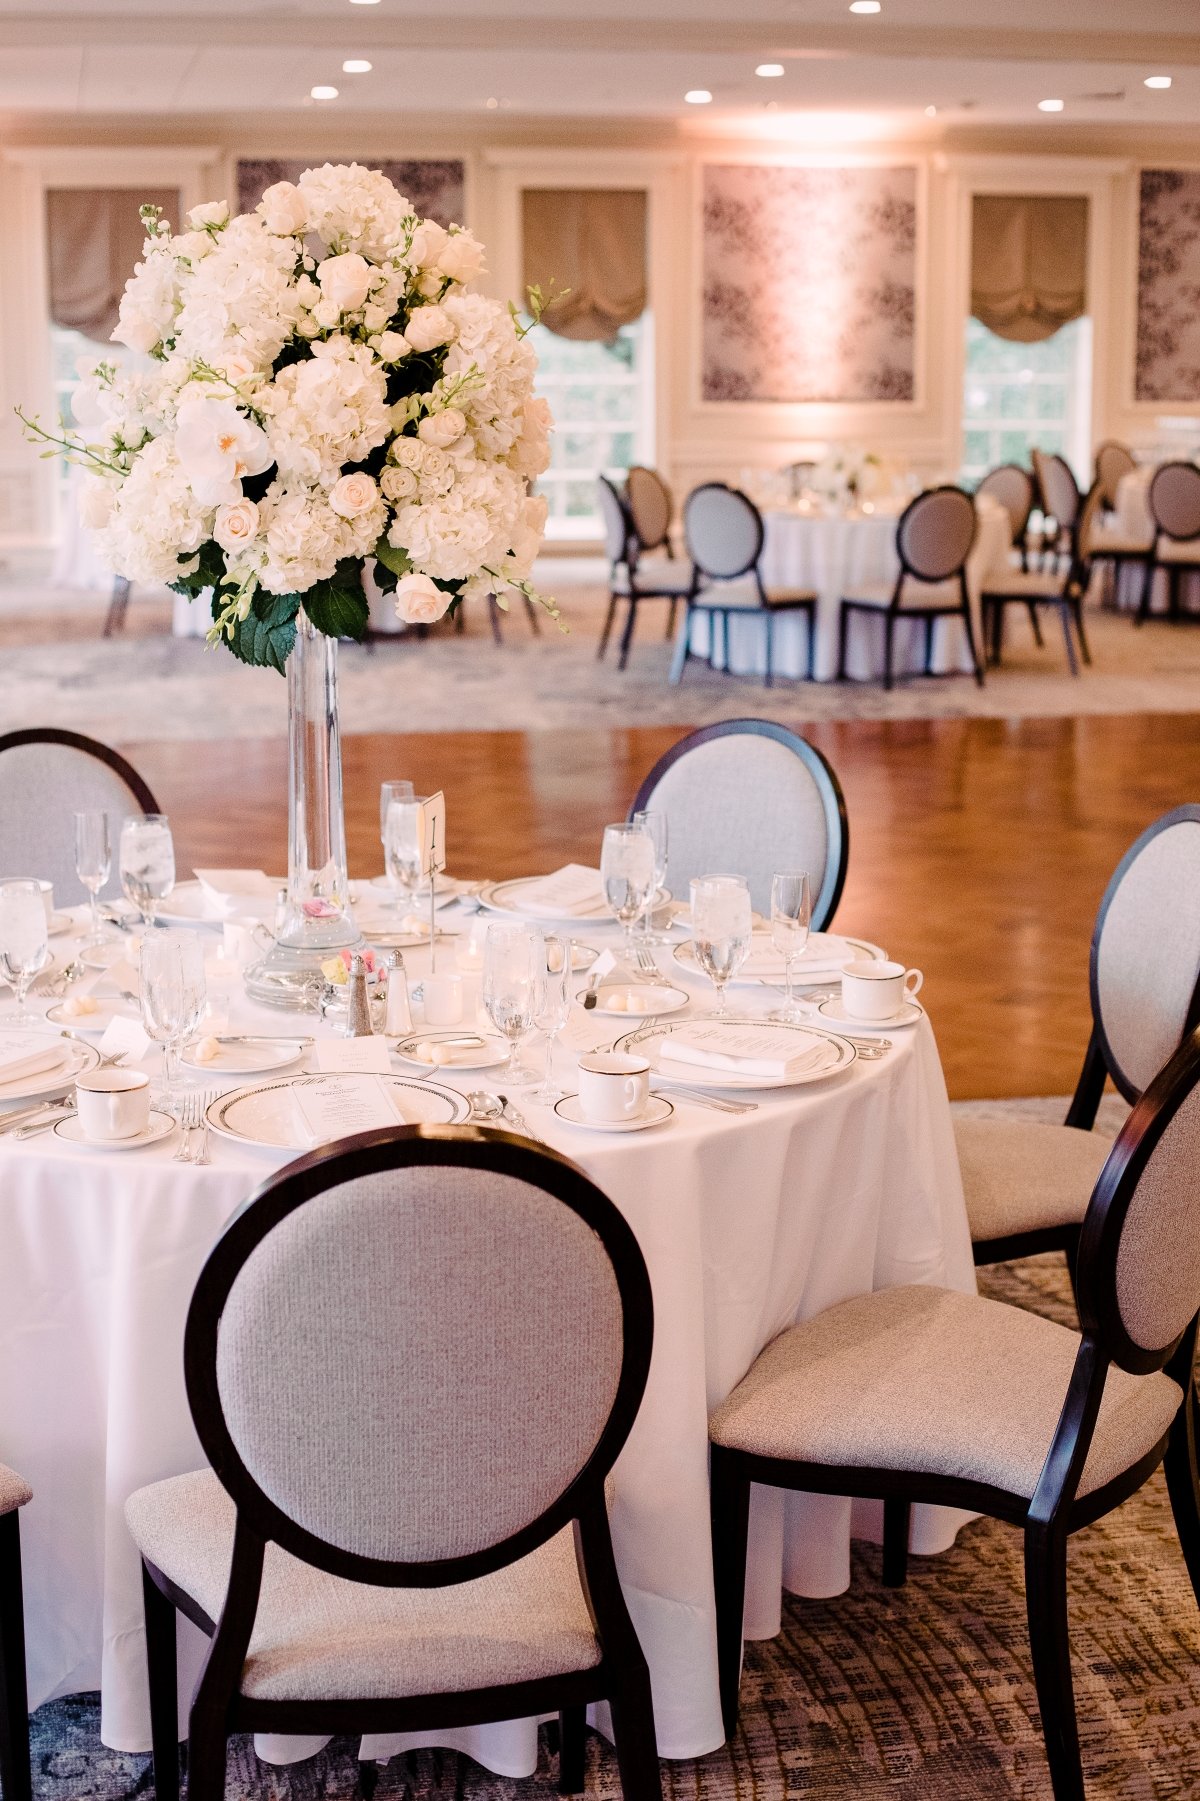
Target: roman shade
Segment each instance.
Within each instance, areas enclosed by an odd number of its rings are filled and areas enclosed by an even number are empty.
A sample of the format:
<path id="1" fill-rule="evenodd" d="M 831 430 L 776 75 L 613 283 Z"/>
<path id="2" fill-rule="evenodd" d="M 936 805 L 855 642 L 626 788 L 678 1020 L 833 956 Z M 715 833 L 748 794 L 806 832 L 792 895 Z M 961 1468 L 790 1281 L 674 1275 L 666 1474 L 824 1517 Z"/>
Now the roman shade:
<path id="1" fill-rule="evenodd" d="M 525 189 L 523 193 L 524 284 L 562 295 L 545 309 L 542 321 L 557 334 L 572 339 L 612 342 L 620 326 L 636 320 L 646 307 L 646 192 L 636 189 Z"/>
<path id="2" fill-rule="evenodd" d="M 971 313 L 998 336 L 1018 342 L 1037 342 L 1048 338 L 1087 309 L 1086 281 L 1088 202 L 1083 196 L 975 195 L 973 203 Z"/>

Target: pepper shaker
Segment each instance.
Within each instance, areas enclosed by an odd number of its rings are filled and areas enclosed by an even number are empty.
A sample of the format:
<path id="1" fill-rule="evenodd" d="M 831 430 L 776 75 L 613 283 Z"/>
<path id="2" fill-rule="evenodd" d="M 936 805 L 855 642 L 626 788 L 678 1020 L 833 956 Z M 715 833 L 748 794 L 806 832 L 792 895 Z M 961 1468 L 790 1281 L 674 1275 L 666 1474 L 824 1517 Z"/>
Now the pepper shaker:
<path id="1" fill-rule="evenodd" d="M 374 1030 L 368 997 L 366 964 L 361 954 L 355 953 L 351 958 L 348 982 L 346 1037 L 354 1037 L 372 1035 Z"/>

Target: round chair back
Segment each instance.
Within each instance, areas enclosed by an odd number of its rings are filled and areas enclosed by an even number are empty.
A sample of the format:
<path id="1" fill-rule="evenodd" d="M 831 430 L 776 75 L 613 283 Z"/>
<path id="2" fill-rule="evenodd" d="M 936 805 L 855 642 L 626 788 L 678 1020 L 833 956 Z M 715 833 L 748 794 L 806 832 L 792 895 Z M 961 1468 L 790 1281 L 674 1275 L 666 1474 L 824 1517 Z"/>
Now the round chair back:
<path id="1" fill-rule="evenodd" d="M 1101 504 L 1108 511 L 1114 510 L 1117 503 L 1117 490 L 1122 477 L 1136 468 L 1136 461 L 1131 451 L 1118 441 L 1106 440 L 1097 448 L 1095 460 L 1095 478 L 1101 489 Z"/>
<path id="2" fill-rule="evenodd" d="M 114 869 L 121 821 L 127 816 L 161 811 L 152 793 L 133 766 L 106 745 L 77 733 L 51 728 L 37 728 L 0 735 L 0 877 L 29 876 L 53 882 L 57 906 L 77 905 L 89 897 L 75 874 L 73 815 L 76 811 L 107 811 Z"/>
<path id="3" fill-rule="evenodd" d="M 1157 528 L 1168 537 L 1182 541 L 1200 537 L 1200 467 L 1193 463 L 1177 461 L 1164 464 L 1156 470 L 1151 480 L 1148 493 L 1148 504 Z"/>
<path id="4" fill-rule="evenodd" d="M 1016 464 L 1009 463 L 993 469 L 979 482 L 976 493 L 990 496 L 1006 509 L 1009 515 L 1013 542 L 1018 545 L 1023 540 L 1035 499 L 1035 485 L 1030 472 Z"/>
<path id="5" fill-rule="evenodd" d="M 977 515 L 972 497 L 961 488 L 949 485 L 925 491 L 910 502 L 898 522 L 896 540 L 899 557 L 906 572 L 925 582 L 938 582 L 958 574 L 964 567 L 977 531 Z"/>
<path id="6" fill-rule="evenodd" d="M 606 556 L 613 567 L 627 562 L 631 527 L 626 507 L 615 486 L 606 475 L 600 474 L 597 478 L 597 493 L 605 543 Z"/>
<path id="7" fill-rule="evenodd" d="M 712 580 L 736 579 L 754 569 L 761 553 L 764 533 L 762 520 L 758 510 L 744 494 L 721 483 L 710 483 L 699 486 L 688 495 L 683 512 L 684 533 L 688 554 L 697 570 Z"/>
<path id="8" fill-rule="evenodd" d="M 667 543 L 673 511 L 673 502 L 670 489 L 656 470 L 635 464 L 628 471 L 625 489 L 627 507 L 640 548 L 644 551 L 654 550 Z"/>
<path id="9" fill-rule="evenodd" d="M 1043 513 L 1055 520 L 1059 527 L 1070 530 L 1076 525 L 1081 499 L 1079 489 L 1069 465 L 1058 453 L 1046 454 L 1034 448 L 1032 457 L 1040 507 Z"/>

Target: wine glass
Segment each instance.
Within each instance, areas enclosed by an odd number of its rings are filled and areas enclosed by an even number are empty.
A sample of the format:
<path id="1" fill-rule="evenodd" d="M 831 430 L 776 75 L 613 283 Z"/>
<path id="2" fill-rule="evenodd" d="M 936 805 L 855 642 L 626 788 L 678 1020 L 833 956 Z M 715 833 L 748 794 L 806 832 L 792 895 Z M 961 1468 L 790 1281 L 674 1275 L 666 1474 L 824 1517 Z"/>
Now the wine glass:
<path id="1" fill-rule="evenodd" d="M 623 823 L 605 827 L 602 841 L 601 874 L 608 906 L 621 924 L 624 932 L 624 952 L 629 963 L 635 962 L 634 924 L 655 893 L 655 845 L 650 832 L 640 825 Z"/>
<path id="2" fill-rule="evenodd" d="M 573 942 L 551 934 L 544 937 L 545 967 L 541 1001 L 534 1022 L 538 1030 L 547 1035 L 544 1077 L 541 1083 L 530 1091 L 529 1099 L 551 1106 L 562 1099 L 564 1092 L 553 1082 L 553 1061 L 556 1039 L 568 1021 L 571 1004 Z"/>
<path id="3" fill-rule="evenodd" d="M 143 1024 L 150 1038 L 163 1045 L 163 1099 L 168 1111 L 175 1112 L 174 1094 L 181 1045 L 198 1029 L 205 1013 L 206 995 L 203 943 L 197 931 L 149 931 L 142 940 L 140 955 L 140 995 Z"/>
<path id="4" fill-rule="evenodd" d="M 654 900 L 661 889 L 665 886 L 668 862 L 668 821 L 666 813 L 657 809 L 649 809 L 636 812 L 632 815 L 632 823 L 648 831 L 654 845 L 654 891 L 643 917 L 643 937 L 646 944 L 669 942 L 667 935 L 653 932 L 650 924 Z"/>
<path id="5" fill-rule="evenodd" d="M 382 782 L 380 790 L 380 835 L 385 855 L 385 870 L 387 870 L 387 820 L 390 807 L 393 802 L 411 802 L 415 796 L 412 781 L 398 781 Z M 385 904 L 389 906 L 399 906 L 404 896 L 396 891 L 393 883 L 393 892 L 388 895 Z M 393 879 L 388 871 L 389 883 Z"/>
<path id="6" fill-rule="evenodd" d="M 697 962 L 713 983 L 717 997 L 716 1018 L 728 1018 L 725 997 L 726 985 L 744 961 L 749 951 L 752 932 L 752 909 L 748 885 L 742 877 L 719 875 L 691 880 L 690 889 L 693 940 Z"/>
<path id="7" fill-rule="evenodd" d="M 410 787 L 409 798 L 392 798 L 388 804 L 383 833 L 386 873 L 396 895 L 395 906 L 410 906 L 421 883 L 424 846 L 424 818 L 422 800 L 411 796 L 411 784 L 395 784 Z"/>
<path id="8" fill-rule="evenodd" d="M 807 947 L 811 922 L 811 898 L 809 878 L 806 872 L 791 871 L 773 874 L 771 894 L 771 933 L 774 946 L 783 958 L 785 973 L 785 1001 L 783 1007 L 771 1013 L 772 1019 L 789 1023 L 801 1023 L 805 1017 L 793 994 L 795 967 Z"/>
<path id="9" fill-rule="evenodd" d="M 119 845 L 119 865 L 121 884 L 127 900 L 140 911 L 145 927 L 153 925 L 154 902 L 168 897 L 175 885 L 175 864 L 173 840 L 167 816 L 160 814 L 145 814 L 128 818 L 123 822 Z"/>
<path id="10" fill-rule="evenodd" d="M 90 931 L 84 942 L 85 946 L 96 946 L 105 940 L 98 912 L 98 894 L 109 878 L 111 870 L 111 842 L 107 812 L 88 810 L 74 813 L 75 871 L 78 879 L 89 895 Z"/>
<path id="11" fill-rule="evenodd" d="M 522 1085 L 525 1079 L 519 1064 L 519 1043 L 532 1030 L 541 1006 L 546 970 L 546 952 L 542 932 L 537 928 L 521 924 L 491 924 L 484 945 L 483 1000 L 495 1029 L 509 1041 L 509 1058 L 503 1073 L 506 1081 Z"/>
<path id="12" fill-rule="evenodd" d="M 16 1002 L 15 1010 L 3 1015 L 4 1024 L 26 1027 L 42 1025 L 42 1019 L 25 1006 L 29 984 L 49 959 L 46 911 L 39 882 L 33 879 L 15 878 L 0 881 L 0 973 L 12 984 Z"/>

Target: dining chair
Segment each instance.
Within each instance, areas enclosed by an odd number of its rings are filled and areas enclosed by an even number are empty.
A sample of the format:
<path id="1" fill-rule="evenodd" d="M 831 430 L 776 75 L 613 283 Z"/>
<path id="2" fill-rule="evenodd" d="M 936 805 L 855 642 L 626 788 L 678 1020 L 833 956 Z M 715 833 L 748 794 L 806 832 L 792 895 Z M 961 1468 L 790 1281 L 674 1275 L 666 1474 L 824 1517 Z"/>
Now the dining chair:
<path id="1" fill-rule="evenodd" d="M 1140 625 L 1149 615 L 1154 577 L 1160 568 L 1166 574 L 1168 586 L 1168 616 L 1176 622 L 1183 617 L 1180 605 L 1180 580 L 1183 573 L 1200 571 L 1200 466 L 1183 460 L 1162 464 L 1151 477 L 1147 497 L 1155 534 L 1152 552 L 1147 561 L 1137 621 Z"/>
<path id="2" fill-rule="evenodd" d="M 729 669 L 729 615 L 760 617 L 764 627 L 765 659 L 764 685 L 771 687 L 773 679 L 773 620 L 778 612 L 800 612 L 805 616 L 807 632 L 807 678 L 814 678 L 816 592 L 806 588 L 766 588 L 759 566 L 765 537 L 761 512 L 744 493 L 717 481 L 699 485 L 688 496 L 683 509 L 684 539 L 692 567 L 683 630 L 678 634 L 670 676 L 672 685 L 680 681 L 691 652 L 691 627 L 694 614 L 702 613 L 709 619 L 709 664 L 714 663 L 717 622 L 721 625 L 723 667 Z"/>
<path id="3" fill-rule="evenodd" d="M 669 640 L 673 630 L 677 602 L 688 593 L 692 578 L 691 568 L 681 560 L 657 558 L 644 568 L 641 563 L 639 538 L 627 503 L 607 476 L 598 475 L 597 490 L 609 567 L 609 604 L 598 647 L 597 657 L 603 660 L 619 603 L 624 600 L 629 608 L 619 650 L 618 669 L 625 669 L 633 638 L 638 604 L 646 600 L 667 600 L 670 604 L 666 635 Z"/>
<path id="4" fill-rule="evenodd" d="M 57 906 L 77 905 L 89 897 L 75 874 L 73 812 L 105 809 L 110 815 L 114 849 L 120 819 L 131 814 L 161 811 L 149 787 L 129 762 L 109 746 L 80 734 L 55 728 L 34 728 L 0 734 L 0 877 L 27 875 L 53 881 Z"/>
<path id="5" fill-rule="evenodd" d="M 1130 846 L 1109 881 L 1094 923 L 1089 956 L 1089 987 L 1092 1027 L 1074 1095 L 1062 1126 L 1012 1119 L 956 1117 L 955 1134 L 975 1263 L 983 1265 L 1050 1251 L 1064 1251 L 1073 1270 L 1090 1193 L 1111 1143 L 1093 1129 L 1107 1080 L 1132 1104 L 1200 1020 L 1200 805 L 1183 805 L 1160 816 Z"/>
<path id="6" fill-rule="evenodd" d="M 217 1801 L 224 1793 L 227 1736 L 242 1732 L 356 1733 L 440 1728 L 559 1713 L 561 1790 L 582 1789 L 586 1704 L 608 1700 L 622 1789 L 630 1801 L 658 1801 L 661 1793 L 648 1670 L 615 1573 L 605 1482 L 638 1414 L 654 1336 L 650 1282 L 635 1236 L 615 1206 L 568 1160 L 523 1138 L 480 1128 L 399 1127 L 357 1136 L 298 1160 L 262 1184 L 215 1243 L 194 1290 L 184 1333 L 184 1378 L 195 1428 L 211 1467 L 136 1491 L 125 1512 L 142 1561 L 156 1798 L 179 1798 L 175 1620 L 180 1611 L 211 1638 L 188 1721 L 188 1801 Z"/>
<path id="7" fill-rule="evenodd" d="M 932 674 L 934 627 L 939 617 L 961 617 L 977 682 L 982 687 L 984 672 L 973 629 L 966 566 L 977 532 L 977 515 L 972 497 L 959 487 L 947 485 L 925 491 L 910 502 L 897 523 L 895 545 L 900 568 L 893 584 L 863 585 L 840 600 L 838 680 L 846 680 L 849 618 L 858 611 L 884 620 L 884 688 L 889 691 L 894 685 L 894 633 L 898 619 L 925 621 L 925 674 Z M 920 599 L 920 590 L 933 591 L 928 599 Z"/>
<path id="8" fill-rule="evenodd" d="M 1078 1268 L 1081 1334 L 1012 1305 L 932 1286 L 903 1286 L 847 1299 L 776 1336 L 710 1420 L 712 1517 L 721 1693 L 726 1733 L 732 1739 L 737 1722 L 750 1484 L 883 1500 L 885 1521 L 884 1584 L 895 1587 L 905 1581 L 910 1507 L 914 1501 L 969 1509 L 1019 1527 L 1023 1532 L 1026 1602 L 1034 1678 L 1055 1801 L 1083 1801 L 1085 1793 L 1071 1670 L 1066 1577 L 1068 1536 L 1107 1514 L 1142 1487 L 1161 1463 L 1192 1590 L 1200 1604 L 1200 1518 L 1195 1451 L 1193 1370 L 1200 1299 L 1200 1216 L 1193 1173 L 1200 1155 L 1200 1034 L 1192 1034 L 1143 1094 L 1098 1176 L 1083 1227 Z"/>
<path id="9" fill-rule="evenodd" d="M 1009 516 L 1014 551 L 1018 553 L 1022 570 L 1028 567 L 1028 541 L 1029 521 L 1033 510 L 1036 490 L 1032 474 L 1018 464 L 1008 463 L 993 468 L 978 483 L 975 495 L 986 495 L 1005 508 Z M 1034 610 L 1031 617 L 1040 644 L 1040 627 Z"/>
<path id="10" fill-rule="evenodd" d="M 726 721 L 689 733 L 670 748 L 645 777 L 630 808 L 630 816 L 649 808 L 665 813 L 668 825 L 668 885 L 675 896 L 686 898 L 691 879 L 729 869 L 747 878 L 754 908 L 769 913 L 772 877 L 777 870 L 807 870 L 812 894 L 812 929 L 823 930 L 831 923 L 844 887 L 849 853 L 849 826 L 844 797 L 834 770 L 821 752 L 795 733 L 771 721 L 750 718 Z"/>
<path id="11" fill-rule="evenodd" d="M 1095 481 L 1100 487 L 1102 508 L 1109 513 L 1116 512 L 1118 500 L 1117 491 L 1122 478 L 1136 469 L 1136 460 L 1131 450 L 1123 444 L 1114 440 L 1105 440 L 1097 447 L 1095 455 Z"/>
<path id="12" fill-rule="evenodd" d="M 1082 495 L 1069 464 L 1059 453 L 1046 453 L 1034 447 L 1031 453 L 1039 507 L 1045 519 L 1053 522 L 1055 530 L 1044 537 L 1045 548 L 1055 555 L 1069 555 L 1073 547 L 1073 535 L 1082 503 Z"/>
<path id="13" fill-rule="evenodd" d="M 1059 615 L 1070 673 L 1077 678 L 1080 672 L 1072 632 L 1073 625 L 1084 663 L 1092 663 L 1084 626 L 1083 607 L 1092 571 L 1088 548 L 1101 503 L 1100 486 L 1095 482 L 1083 504 L 1071 536 L 1072 549 L 1067 566 L 1036 570 L 1009 568 L 990 571 L 985 577 L 980 596 L 983 638 L 990 662 L 997 667 L 1001 660 L 1006 609 L 1012 604 L 1026 607 L 1034 623 L 1036 644 L 1042 648 L 1044 641 L 1036 623 L 1039 608 L 1053 608 Z"/>
<path id="14" fill-rule="evenodd" d="M 14 1471 L 0 1463 L 0 1801 L 31 1801 L 32 1794 L 19 1519 L 19 1510 L 32 1499 L 32 1490 Z"/>

